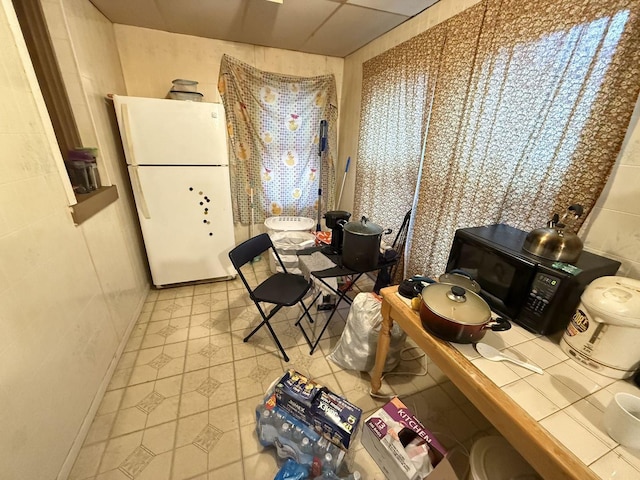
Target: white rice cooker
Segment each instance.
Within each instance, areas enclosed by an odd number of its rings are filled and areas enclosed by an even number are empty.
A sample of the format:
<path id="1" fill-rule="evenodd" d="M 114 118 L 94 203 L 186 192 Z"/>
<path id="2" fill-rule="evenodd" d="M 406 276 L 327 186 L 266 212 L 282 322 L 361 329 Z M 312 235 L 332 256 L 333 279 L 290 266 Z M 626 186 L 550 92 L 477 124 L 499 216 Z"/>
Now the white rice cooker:
<path id="1" fill-rule="evenodd" d="M 578 307 L 566 330 L 560 343 L 561 349 L 572 358 L 588 368 L 608 377 L 619 379 L 630 377 L 640 366 L 640 291 L 640 280 L 616 276 L 600 277 L 590 283 L 583 293 Z"/>

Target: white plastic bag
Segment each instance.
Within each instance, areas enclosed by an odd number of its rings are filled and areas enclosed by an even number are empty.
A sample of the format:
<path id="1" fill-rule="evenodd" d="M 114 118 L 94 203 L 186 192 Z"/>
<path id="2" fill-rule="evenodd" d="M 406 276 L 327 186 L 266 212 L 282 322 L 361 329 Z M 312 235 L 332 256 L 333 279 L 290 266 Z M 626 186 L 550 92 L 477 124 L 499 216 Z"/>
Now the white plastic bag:
<path id="1" fill-rule="evenodd" d="M 381 300 L 373 293 L 359 293 L 355 298 L 351 306 L 342 336 L 328 357 L 332 361 L 341 368 L 368 372 L 372 370 L 374 366 L 379 334 L 382 322 L 381 307 Z M 401 359 L 400 355 L 405 343 L 407 334 L 394 322 L 391 332 L 390 347 L 383 371 L 387 372 L 393 370 L 399 363 Z"/>

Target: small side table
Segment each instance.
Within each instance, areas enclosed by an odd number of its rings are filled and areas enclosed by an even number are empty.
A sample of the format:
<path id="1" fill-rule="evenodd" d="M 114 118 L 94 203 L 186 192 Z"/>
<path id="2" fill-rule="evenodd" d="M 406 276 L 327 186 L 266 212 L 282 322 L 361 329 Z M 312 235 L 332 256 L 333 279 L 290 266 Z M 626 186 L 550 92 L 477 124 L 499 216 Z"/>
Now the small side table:
<path id="1" fill-rule="evenodd" d="M 397 259 L 380 262 L 375 268 L 364 270 L 353 270 L 343 266 L 341 255 L 335 254 L 325 247 L 315 247 L 299 251 L 297 256 L 302 257 L 318 252 L 322 252 L 323 256 L 332 262 L 333 266 L 319 270 L 312 270 L 307 273 L 320 283 L 320 290 L 313 300 L 312 304 L 316 302 L 323 293 L 323 289 L 337 295 L 337 300 L 328 317 L 314 341 L 313 342 L 301 324 L 303 317 L 298 320 L 295 325 L 300 327 L 305 338 L 310 348 L 310 354 L 313 354 L 318 344 L 334 315 L 341 301 L 344 300 L 351 304 L 352 300 L 347 294 L 360 277 L 366 273 L 375 272 L 392 265 L 396 263 Z M 351 276 L 352 280 L 346 288 L 341 289 L 337 288 L 336 278 L 344 276 Z M 305 258 L 300 258 L 300 264 L 304 267 Z"/>

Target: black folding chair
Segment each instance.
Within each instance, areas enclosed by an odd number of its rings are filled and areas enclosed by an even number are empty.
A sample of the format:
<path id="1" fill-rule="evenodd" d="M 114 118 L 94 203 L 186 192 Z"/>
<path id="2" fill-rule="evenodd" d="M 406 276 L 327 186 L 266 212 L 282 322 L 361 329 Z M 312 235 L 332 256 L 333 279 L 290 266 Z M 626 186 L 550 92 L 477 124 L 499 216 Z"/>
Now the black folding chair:
<path id="1" fill-rule="evenodd" d="M 394 264 L 379 271 L 373 290 L 374 292 L 379 294 L 380 289 L 391 285 L 394 281 L 398 283 L 400 279 L 395 278 L 398 272 L 398 268 L 402 267 L 401 263 L 404 255 L 404 248 L 406 243 L 411 213 L 410 209 L 405 215 L 401 226 L 391 246 L 397 253 L 397 260 Z"/>
<path id="2" fill-rule="evenodd" d="M 243 340 L 247 341 L 265 324 L 287 363 L 289 358 L 277 337 L 269 321 L 283 306 L 292 306 L 298 303 L 303 307 L 304 311 L 300 319 L 306 314 L 311 322 L 314 322 L 302 300 L 313 284 L 300 275 L 288 273 L 268 234 L 264 233 L 253 237 L 237 246 L 229 252 L 229 257 L 262 317 L 262 322 L 248 335 Z M 252 289 L 242 272 L 241 268 L 255 258 L 269 249 L 272 250 L 284 273 L 276 273 L 265 280 L 256 287 Z M 267 316 L 259 302 L 269 303 L 275 305 Z"/>

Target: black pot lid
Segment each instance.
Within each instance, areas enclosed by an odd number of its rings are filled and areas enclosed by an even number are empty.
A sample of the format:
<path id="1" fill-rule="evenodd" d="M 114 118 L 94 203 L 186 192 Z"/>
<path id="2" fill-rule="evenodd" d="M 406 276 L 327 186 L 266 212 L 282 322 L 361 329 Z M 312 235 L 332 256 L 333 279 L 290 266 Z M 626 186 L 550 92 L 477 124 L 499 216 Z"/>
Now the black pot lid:
<path id="1" fill-rule="evenodd" d="M 383 228 L 376 224 L 369 222 L 365 217 L 361 217 L 363 218 L 359 221 L 350 222 L 344 225 L 343 229 L 348 232 L 353 234 L 366 236 L 373 235 L 381 235 L 383 232 Z"/>
<path id="2" fill-rule="evenodd" d="M 465 325 L 483 325 L 491 319 L 491 311 L 487 303 L 478 295 L 459 286 L 453 286 L 449 284 L 437 283 L 425 287 L 422 292 L 422 299 L 426 307 L 437 315 L 453 322 Z"/>
<path id="3" fill-rule="evenodd" d="M 474 280 L 460 274 L 454 273 L 446 273 L 438 276 L 438 281 L 441 283 L 460 286 L 475 293 L 479 293 L 481 289 L 480 285 Z"/>

